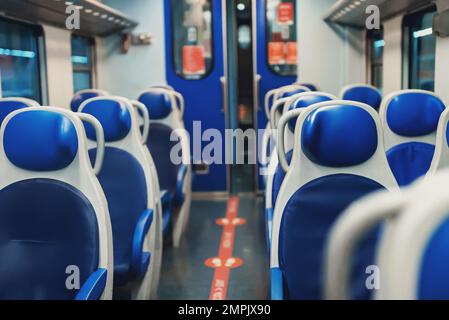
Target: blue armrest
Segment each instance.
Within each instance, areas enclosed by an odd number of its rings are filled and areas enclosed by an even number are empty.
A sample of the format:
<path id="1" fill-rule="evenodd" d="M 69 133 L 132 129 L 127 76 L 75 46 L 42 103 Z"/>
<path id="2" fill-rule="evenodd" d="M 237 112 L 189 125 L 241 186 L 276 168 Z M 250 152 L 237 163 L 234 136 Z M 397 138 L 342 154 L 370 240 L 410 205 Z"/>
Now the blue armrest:
<path id="1" fill-rule="evenodd" d="M 185 195 L 183 189 L 184 191 L 184 186 L 185 178 L 187 174 L 187 166 L 183 164 L 182 164 L 178 171 L 177 179 L 176 192 L 174 200 L 176 205 L 180 206 L 184 203 Z"/>
<path id="2" fill-rule="evenodd" d="M 165 235 L 168 230 L 169 223 L 171 219 L 171 209 L 172 199 L 171 194 L 167 191 L 162 191 L 161 194 L 161 202 L 163 214 L 163 235 L 164 233 Z"/>
<path id="3" fill-rule="evenodd" d="M 284 300 L 283 278 L 283 276 L 282 271 L 278 268 L 271 268 L 271 280 L 270 278 L 271 284 L 271 300 Z"/>
<path id="4" fill-rule="evenodd" d="M 100 268 L 91 275 L 84 284 L 74 299 L 80 301 L 95 300 L 99 300 L 105 289 L 107 280 L 107 270 L 103 268 Z"/>
<path id="5" fill-rule="evenodd" d="M 147 235 L 152 223 L 153 219 L 153 210 L 149 209 L 143 212 L 139 218 L 134 232 L 132 248 L 131 269 L 134 274 L 139 277 L 144 275 L 149 265 L 151 257 L 151 252 L 143 252 L 144 241 Z"/>

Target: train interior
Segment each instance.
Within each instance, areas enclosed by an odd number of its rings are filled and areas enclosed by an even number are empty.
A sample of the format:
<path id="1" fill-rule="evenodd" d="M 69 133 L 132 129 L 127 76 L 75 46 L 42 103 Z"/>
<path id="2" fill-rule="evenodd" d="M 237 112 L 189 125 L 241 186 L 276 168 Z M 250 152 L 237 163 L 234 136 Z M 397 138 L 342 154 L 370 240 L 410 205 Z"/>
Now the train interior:
<path id="1" fill-rule="evenodd" d="M 449 0 L 1 0 L 0 5 L 0 300 L 449 300 L 449 234 L 449 109 Z"/>

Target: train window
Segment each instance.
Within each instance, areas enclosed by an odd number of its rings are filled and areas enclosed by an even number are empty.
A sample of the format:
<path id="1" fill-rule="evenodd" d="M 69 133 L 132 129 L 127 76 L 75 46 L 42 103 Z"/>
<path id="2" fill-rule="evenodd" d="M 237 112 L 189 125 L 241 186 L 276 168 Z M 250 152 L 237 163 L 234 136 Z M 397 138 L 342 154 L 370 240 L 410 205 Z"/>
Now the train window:
<path id="1" fill-rule="evenodd" d="M 93 61 L 94 43 L 93 39 L 74 35 L 72 37 L 72 57 L 73 73 L 74 91 L 77 92 L 81 90 L 93 88 Z"/>
<path id="2" fill-rule="evenodd" d="M 368 72 L 370 75 L 370 80 L 371 84 L 375 86 L 380 90 L 382 90 L 383 84 L 383 54 L 385 43 L 383 35 L 383 29 L 376 30 L 368 32 L 368 40 L 369 64 L 369 68 Z"/>
<path id="3" fill-rule="evenodd" d="M 0 21 L 0 68 L 1 90 L 3 97 L 21 97 L 33 99 L 42 104 L 39 51 L 39 39 L 43 34 L 42 28 L 35 26 L 1 18 Z"/>
<path id="4" fill-rule="evenodd" d="M 404 39 L 404 60 L 403 64 L 404 74 L 403 80 L 404 86 L 413 89 L 434 90 L 435 65 L 436 37 L 433 33 L 432 24 L 433 26 L 433 18 L 437 10 L 433 7 L 422 11 L 408 15 L 404 19 L 403 29 Z"/>
<path id="5" fill-rule="evenodd" d="M 200 79 L 204 77 L 211 71 L 213 64 L 212 19 L 212 7 L 211 0 L 171 0 L 173 16 L 172 14 L 173 40 L 173 54 L 175 70 L 178 75 L 186 79 Z"/>
<path id="6" fill-rule="evenodd" d="M 282 76 L 297 76 L 297 37 L 296 4 L 296 0 L 267 0 L 266 3 L 267 49 L 268 63 L 271 70 L 275 73 Z"/>

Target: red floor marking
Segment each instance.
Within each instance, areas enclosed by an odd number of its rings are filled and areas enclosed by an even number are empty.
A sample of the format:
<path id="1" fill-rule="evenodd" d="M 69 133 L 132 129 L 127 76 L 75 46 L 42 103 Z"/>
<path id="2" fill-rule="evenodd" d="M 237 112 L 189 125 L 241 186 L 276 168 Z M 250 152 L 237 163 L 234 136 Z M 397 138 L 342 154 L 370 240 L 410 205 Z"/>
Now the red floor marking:
<path id="1" fill-rule="evenodd" d="M 222 225 L 223 227 L 223 231 L 221 239 L 218 257 L 213 258 L 206 260 L 205 264 L 209 267 L 215 268 L 215 271 L 210 294 L 209 300 L 225 300 L 226 298 L 229 281 L 230 270 L 240 266 L 244 263 L 241 259 L 233 257 L 233 251 L 236 226 L 246 223 L 243 219 L 238 218 L 239 197 L 233 197 L 228 200 L 226 218 L 217 220 L 217 224 Z"/>

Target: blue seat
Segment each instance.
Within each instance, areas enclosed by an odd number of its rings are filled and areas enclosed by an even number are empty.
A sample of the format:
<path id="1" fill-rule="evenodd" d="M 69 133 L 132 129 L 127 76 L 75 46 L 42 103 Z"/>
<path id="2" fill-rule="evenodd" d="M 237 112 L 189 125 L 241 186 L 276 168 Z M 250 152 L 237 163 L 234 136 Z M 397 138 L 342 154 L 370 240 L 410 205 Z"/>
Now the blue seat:
<path id="1" fill-rule="evenodd" d="M 190 142 L 186 133 L 184 127 L 176 101 L 175 96 L 166 89 L 154 88 L 148 88 L 139 95 L 138 101 L 144 105 L 147 109 L 149 114 L 151 124 L 148 139 L 146 142 L 149 152 L 153 155 L 158 176 L 161 190 L 167 190 L 169 199 L 176 213 L 176 217 L 166 217 L 168 219 L 173 219 L 173 242 L 175 247 L 179 245 L 181 236 L 187 225 L 190 209 L 192 172 L 190 162 Z M 176 146 L 181 146 L 178 155 L 180 159 L 171 159 L 172 151 Z M 172 141 L 171 137 L 174 132 L 179 141 Z M 168 225 L 166 221 L 164 225 Z"/>
<path id="2" fill-rule="evenodd" d="M 154 189 L 154 183 L 150 166 L 147 160 L 147 153 L 137 120 L 137 111 L 130 102 L 125 99 L 113 97 L 97 97 L 84 102 L 80 107 L 80 114 L 88 114 L 96 118 L 102 124 L 106 144 L 103 165 L 98 177 L 106 196 L 110 212 L 113 235 L 114 251 L 114 288 L 123 287 L 131 284 L 132 296 L 137 299 L 148 299 L 151 295 L 151 281 L 156 281 L 152 273 L 158 273 L 156 266 L 151 263 L 155 256 L 155 247 L 150 243 L 151 231 L 156 234 L 161 234 L 162 224 L 157 224 L 161 217 L 157 218 L 157 205 L 152 194 L 159 191 Z M 87 136 L 90 141 L 95 141 L 95 132 L 89 124 L 85 124 Z M 96 159 L 97 155 L 96 149 L 90 149 L 89 154 L 92 162 Z"/>
<path id="3" fill-rule="evenodd" d="M 1 133 L 2 148 L 0 152 L 0 254 L 2 261 L 0 265 L 0 299 L 51 300 L 61 300 L 112 299 L 112 241 L 106 202 L 88 157 L 84 132 L 81 121 L 71 112 L 49 107 L 41 108 L 36 107 L 21 110 L 5 121 Z M 95 170 L 101 167 L 101 157 L 95 164 Z M 89 121 L 101 131 L 98 123 L 90 118 Z M 98 149 L 103 149 L 104 145 L 99 144 Z"/>
<path id="4" fill-rule="evenodd" d="M 286 155 L 288 163 L 291 161 L 294 138 L 293 132 L 296 121 L 302 110 L 315 104 L 338 99 L 334 96 L 326 93 L 318 92 L 306 92 L 297 95 L 293 102 L 288 107 L 284 109 L 284 114 L 279 122 L 277 126 L 278 131 L 277 142 L 277 153 L 281 152 Z M 269 245 L 271 244 L 271 229 L 273 217 L 273 210 L 275 206 L 277 197 L 283 181 L 285 177 L 285 173 L 279 163 L 277 156 L 272 158 L 270 165 L 271 172 L 267 177 L 267 184 L 265 192 L 266 201 L 265 201 L 267 237 Z"/>
<path id="5" fill-rule="evenodd" d="M 385 300 L 449 300 L 449 284 L 447 272 L 449 265 L 448 253 L 449 247 L 449 211 L 447 182 L 449 178 L 449 170 L 443 170 L 428 178 L 420 180 L 402 192 L 390 193 L 381 193 L 362 199 L 345 212 L 339 222 L 334 228 L 329 244 L 327 258 L 326 292 L 328 299 L 347 299 L 348 295 L 345 289 L 347 286 L 348 262 L 355 256 L 352 249 L 370 228 L 381 223 L 387 223 L 391 226 L 385 229 L 382 246 L 376 263 L 378 292 L 375 298 Z"/>
<path id="6" fill-rule="evenodd" d="M 185 109 L 185 102 L 184 97 L 171 86 L 169 85 L 160 85 L 156 86 L 153 86 L 149 88 L 158 89 L 162 89 L 166 90 L 169 94 L 176 102 L 177 107 L 179 111 L 181 119 L 182 120 L 184 115 Z"/>
<path id="7" fill-rule="evenodd" d="M 72 98 L 70 107 L 72 111 L 77 112 L 82 103 L 89 99 L 99 97 L 107 96 L 109 95 L 106 91 L 102 90 L 92 89 L 85 89 L 87 90 L 82 90 L 75 93 L 74 97 Z"/>
<path id="8" fill-rule="evenodd" d="M 313 105 L 301 112 L 295 128 L 295 144 L 290 165 L 283 154 L 279 153 L 279 160 L 284 171 L 288 172 L 281 186 L 274 210 L 271 251 L 271 291 L 272 299 L 323 299 L 323 263 L 325 243 L 332 226 L 346 208 L 354 201 L 374 191 L 397 186 L 386 159 L 380 122 L 375 111 L 369 105 L 347 101 L 330 101 Z M 359 271 L 372 264 L 375 254 L 377 233 L 370 233 L 363 242 L 363 249 L 354 261 L 353 269 Z M 351 282 L 353 298 L 362 299 L 369 298 L 369 293 L 365 288 L 365 278 L 358 277 Z"/>
<path id="9" fill-rule="evenodd" d="M 341 94 L 341 98 L 344 100 L 354 101 L 364 103 L 369 105 L 377 111 L 378 111 L 382 102 L 382 95 L 379 90 L 375 87 L 370 85 L 362 84 L 358 84 L 352 85 L 347 86 L 342 90 Z"/>
<path id="10" fill-rule="evenodd" d="M 445 108 L 445 106 L 441 99 L 434 94 L 430 92 L 419 90 L 404 90 L 392 94 L 386 98 L 381 107 L 380 114 L 384 127 L 386 148 L 389 164 L 400 186 L 406 186 L 427 173 L 430 167 L 434 155 L 436 139 L 436 133 L 440 117 Z"/>
<path id="11" fill-rule="evenodd" d="M 35 101 L 30 99 L 22 98 L 0 98 L 0 124 L 4 121 L 7 116 L 14 111 L 25 108 L 34 107 L 39 107 L 39 104 Z"/>

